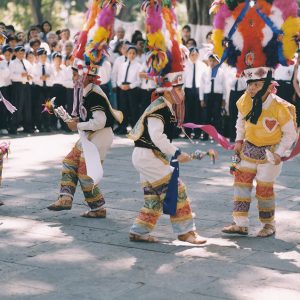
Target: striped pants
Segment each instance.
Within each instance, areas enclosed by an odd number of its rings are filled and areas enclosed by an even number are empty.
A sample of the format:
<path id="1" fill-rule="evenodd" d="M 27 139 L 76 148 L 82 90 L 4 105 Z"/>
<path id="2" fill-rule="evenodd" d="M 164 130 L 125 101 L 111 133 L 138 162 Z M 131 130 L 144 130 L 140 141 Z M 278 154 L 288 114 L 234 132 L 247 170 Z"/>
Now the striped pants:
<path id="1" fill-rule="evenodd" d="M 249 224 L 248 213 L 251 201 L 251 193 L 253 186 L 253 180 L 256 179 L 256 197 L 258 201 L 259 221 L 264 224 L 274 224 L 275 208 L 275 196 L 273 186 L 275 180 L 281 171 L 282 163 L 278 165 L 274 165 L 270 163 L 258 164 L 242 160 L 239 167 L 239 172 L 236 173 L 234 184 L 234 197 L 233 220 L 239 226 L 248 227 Z"/>
<path id="2" fill-rule="evenodd" d="M 85 197 L 85 199 L 91 210 L 96 210 L 105 204 L 104 198 L 100 191 L 99 187 L 95 186 L 91 178 L 87 176 L 87 173 L 85 161 L 83 154 L 82 149 L 80 142 L 77 142 L 70 153 L 67 155 L 63 161 L 62 175 L 61 182 L 60 195 L 67 195 L 73 198 L 75 193 L 78 181 L 80 182 L 81 188 Z"/>

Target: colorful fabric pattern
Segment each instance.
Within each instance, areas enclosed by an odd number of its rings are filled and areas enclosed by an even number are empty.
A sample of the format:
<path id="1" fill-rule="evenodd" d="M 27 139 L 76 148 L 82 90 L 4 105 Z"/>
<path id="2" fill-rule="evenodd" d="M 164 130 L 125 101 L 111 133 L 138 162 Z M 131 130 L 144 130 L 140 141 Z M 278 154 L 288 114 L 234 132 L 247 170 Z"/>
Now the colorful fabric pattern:
<path id="1" fill-rule="evenodd" d="M 144 185 L 144 197 L 145 203 L 134 223 L 131 229 L 132 233 L 143 235 L 148 234 L 154 229 L 160 216 L 161 216 L 163 209 L 163 202 L 166 195 L 168 184 L 170 179 L 170 175 L 164 178 L 157 183 L 149 183 Z M 176 215 L 170 217 L 171 225 L 172 223 L 173 231 L 177 234 L 183 234 L 189 231 L 195 230 L 195 227 L 193 219 L 189 200 L 186 193 L 185 185 L 179 180 L 178 191 L 178 197 L 177 210 Z"/>
<path id="2" fill-rule="evenodd" d="M 93 182 L 91 178 L 87 176 L 87 173 L 85 161 L 82 151 L 81 145 L 79 141 L 78 141 L 69 154 L 65 158 L 63 161 L 63 165 L 61 182 L 60 195 L 68 195 L 72 197 L 72 200 L 75 193 L 78 181 L 79 181 L 87 203 L 92 210 L 98 209 L 105 204 L 104 198 L 98 186 L 94 186 Z"/>

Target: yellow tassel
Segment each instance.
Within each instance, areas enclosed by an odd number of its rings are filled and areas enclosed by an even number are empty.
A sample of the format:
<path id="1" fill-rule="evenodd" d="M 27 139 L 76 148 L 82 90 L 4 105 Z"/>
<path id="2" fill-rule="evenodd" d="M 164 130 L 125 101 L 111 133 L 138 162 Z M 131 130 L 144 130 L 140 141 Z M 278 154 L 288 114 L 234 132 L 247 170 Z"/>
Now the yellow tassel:
<path id="1" fill-rule="evenodd" d="M 157 48 L 163 50 L 161 51 L 166 51 L 166 48 L 165 39 L 162 33 L 163 32 L 157 32 L 153 34 L 148 33 L 150 34 L 147 35 L 148 42 L 148 46 L 151 48 Z"/>
<path id="2" fill-rule="evenodd" d="M 224 34 L 223 30 L 219 29 L 214 29 L 213 31 L 212 38 L 214 42 L 214 52 L 220 57 L 222 57 L 224 50 L 224 46 L 223 48 L 222 42 L 224 38 Z"/>
<path id="3" fill-rule="evenodd" d="M 282 26 L 282 28 L 281 28 L 284 33 L 282 41 L 283 43 L 283 50 L 284 56 L 288 59 L 292 59 L 298 47 L 297 48 L 297 43 L 295 42 L 294 37 L 299 34 L 298 33 L 300 30 L 300 18 L 298 18 L 288 17 Z"/>

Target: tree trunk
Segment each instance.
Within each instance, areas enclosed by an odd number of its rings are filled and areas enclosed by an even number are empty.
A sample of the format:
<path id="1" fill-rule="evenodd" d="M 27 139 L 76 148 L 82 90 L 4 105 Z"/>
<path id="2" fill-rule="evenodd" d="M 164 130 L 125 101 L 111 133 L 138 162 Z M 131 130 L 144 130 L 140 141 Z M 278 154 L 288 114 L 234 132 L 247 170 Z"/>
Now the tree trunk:
<path id="1" fill-rule="evenodd" d="M 29 0 L 29 2 L 33 16 L 35 24 L 41 24 L 43 21 L 43 16 L 41 8 L 42 8 L 42 0 Z"/>
<path id="2" fill-rule="evenodd" d="M 188 19 L 190 24 L 197 25 L 210 25 L 211 23 L 211 19 L 209 15 L 209 10 L 211 3 L 210 1 L 204 0 L 186 0 L 187 9 L 188 13 Z"/>

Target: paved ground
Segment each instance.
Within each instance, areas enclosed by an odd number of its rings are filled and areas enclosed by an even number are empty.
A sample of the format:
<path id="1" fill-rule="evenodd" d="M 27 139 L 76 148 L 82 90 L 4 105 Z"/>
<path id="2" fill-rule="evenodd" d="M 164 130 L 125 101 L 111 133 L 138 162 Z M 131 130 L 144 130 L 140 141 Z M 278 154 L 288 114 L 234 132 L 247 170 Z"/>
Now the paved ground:
<path id="1" fill-rule="evenodd" d="M 51 212 L 44 208 L 57 198 L 60 173 L 60 162 L 76 139 L 76 135 L 57 135 L 11 139 L 12 150 L 9 160 L 5 162 L 4 179 L 0 197 L 6 204 L 0 208 L 0 291 L 0 299 L 52 300 L 155 299 L 284 299 L 289 300 L 300 299 L 300 157 L 286 163 L 276 187 L 278 197 L 277 208 L 278 232 L 275 237 L 264 239 L 254 238 L 259 227 L 255 202 L 251 207 L 251 233 L 250 237 L 227 237 L 220 233 L 221 228 L 230 221 L 233 180 L 228 171 L 231 152 L 220 151 L 220 159 L 214 167 L 208 160 L 191 162 L 181 168 L 182 178 L 186 183 L 196 217 L 196 224 L 200 233 L 210 239 L 207 245 L 196 247 L 179 242 L 173 234 L 167 217 L 163 216 L 155 233 L 164 243 L 153 245 L 128 242 L 128 231 L 143 202 L 143 197 L 138 181 L 138 175 L 131 165 L 132 144 L 126 139 L 117 137 L 105 163 L 105 176 L 101 185 L 107 201 L 108 215 L 106 220 L 85 220 L 78 215 L 86 209 L 82 201 L 82 193 L 78 189 L 73 209 L 67 212 Z M 183 140 L 177 140 L 177 144 L 191 152 L 197 148 L 206 149 L 212 145 L 192 145 Z"/>

